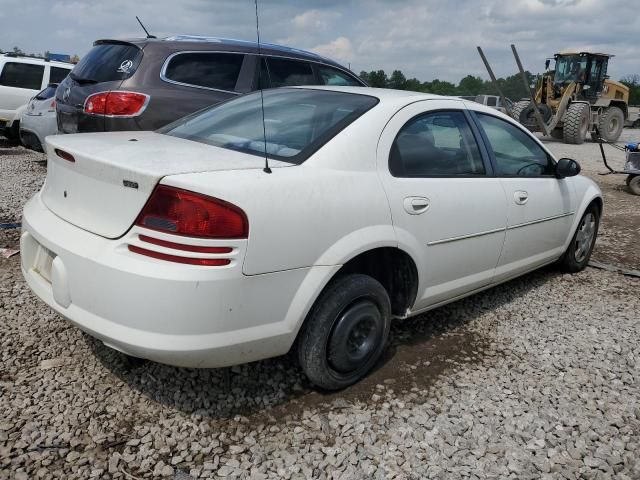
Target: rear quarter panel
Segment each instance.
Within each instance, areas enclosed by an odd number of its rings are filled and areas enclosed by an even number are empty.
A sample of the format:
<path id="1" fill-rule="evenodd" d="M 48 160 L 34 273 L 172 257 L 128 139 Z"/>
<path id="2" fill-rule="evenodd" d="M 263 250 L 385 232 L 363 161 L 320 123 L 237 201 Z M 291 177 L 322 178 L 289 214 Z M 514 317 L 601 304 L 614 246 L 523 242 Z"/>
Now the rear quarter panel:
<path id="1" fill-rule="evenodd" d="M 272 175 L 259 170 L 237 170 L 164 177 L 162 183 L 200 192 L 231 202 L 245 210 L 249 220 L 249 244 L 242 272 L 249 275 L 320 265 L 340 265 L 361 252 L 376 247 L 397 245 L 388 202 L 375 168 L 376 145 L 382 126 L 363 121 L 342 132 L 302 165 L 273 169 Z"/>

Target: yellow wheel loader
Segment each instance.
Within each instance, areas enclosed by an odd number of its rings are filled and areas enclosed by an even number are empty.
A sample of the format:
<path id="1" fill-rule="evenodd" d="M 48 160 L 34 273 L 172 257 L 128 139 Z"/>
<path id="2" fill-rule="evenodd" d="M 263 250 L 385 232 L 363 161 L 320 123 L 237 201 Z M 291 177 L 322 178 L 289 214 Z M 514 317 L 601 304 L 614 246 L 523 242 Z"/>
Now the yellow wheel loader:
<path id="1" fill-rule="evenodd" d="M 554 55 L 555 66 L 553 70 L 548 69 L 552 59 L 546 59 L 545 72 L 538 81 L 535 88 L 535 102 L 549 134 L 570 144 L 582 144 L 589 133 L 594 141 L 599 134 L 604 141 L 611 142 L 616 141 L 620 136 L 628 115 L 629 88 L 624 85 L 610 79 L 607 74 L 608 61 L 613 55 L 587 52 L 565 52 Z M 532 131 L 540 131 L 541 127 L 536 118 L 535 106 L 530 99 L 523 99 L 512 106 L 512 116 Z"/>

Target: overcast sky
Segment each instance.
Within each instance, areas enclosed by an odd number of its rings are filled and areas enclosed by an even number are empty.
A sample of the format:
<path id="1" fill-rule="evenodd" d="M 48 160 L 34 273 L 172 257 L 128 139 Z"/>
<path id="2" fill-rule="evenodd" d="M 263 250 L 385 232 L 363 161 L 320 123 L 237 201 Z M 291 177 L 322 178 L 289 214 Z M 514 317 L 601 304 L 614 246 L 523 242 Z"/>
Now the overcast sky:
<path id="1" fill-rule="evenodd" d="M 508 45 L 516 43 L 526 69 L 536 72 L 542 70 L 545 58 L 562 49 L 592 49 L 617 55 L 610 64 L 609 73 L 615 80 L 626 74 L 640 73 L 640 13 L 632 7 L 636 0 L 387 0 L 259 0 L 262 41 L 284 44 L 318 52 L 350 66 L 355 71 L 378 69 L 400 69 L 408 76 L 430 81 L 436 78 L 456 82 L 467 73 L 488 77 L 476 51 L 476 45 L 482 45 L 499 77 L 514 73 L 516 68 Z M 255 40 L 254 0 L 0 0 L 0 48 L 7 49 L 17 46 L 28 52 L 55 52 L 84 55 L 95 39 L 140 36 L 141 31 L 134 19 L 138 14 L 152 33 L 158 36 L 177 34 L 196 34 Z"/>

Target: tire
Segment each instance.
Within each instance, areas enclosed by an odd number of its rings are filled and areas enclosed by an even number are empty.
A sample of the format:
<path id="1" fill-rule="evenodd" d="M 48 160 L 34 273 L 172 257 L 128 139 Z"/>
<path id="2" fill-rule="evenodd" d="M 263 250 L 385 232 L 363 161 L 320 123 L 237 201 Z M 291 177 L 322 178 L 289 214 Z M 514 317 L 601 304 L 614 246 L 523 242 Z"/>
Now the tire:
<path id="1" fill-rule="evenodd" d="M 535 114 L 535 108 L 533 104 L 529 103 L 521 112 L 519 116 L 518 121 L 529 129 L 532 130 L 539 130 L 539 126 L 536 119 Z M 538 109 L 543 119 L 543 121 L 546 125 L 552 117 L 553 113 L 551 109 L 548 105 L 540 103 L 542 104 L 538 104 Z"/>
<path id="2" fill-rule="evenodd" d="M 599 225 L 600 215 L 598 207 L 593 202 L 587 209 L 582 217 L 567 249 L 559 261 L 561 270 L 567 273 L 576 273 L 582 271 L 587 265 L 592 254 L 596 239 Z"/>
<path id="3" fill-rule="evenodd" d="M 590 111 L 590 105 L 583 103 L 573 103 L 569 105 L 564 117 L 563 136 L 565 143 L 572 144 L 583 144 L 589 129 Z"/>
<path id="4" fill-rule="evenodd" d="M 632 128 L 640 128 L 640 119 L 636 120 L 635 120 L 632 125 Z"/>
<path id="5" fill-rule="evenodd" d="M 21 144 L 19 132 L 19 127 L 20 121 L 14 121 L 11 127 L 7 129 L 5 129 L 4 134 L 7 139 L 11 145 L 17 145 Z"/>
<path id="6" fill-rule="evenodd" d="M 613 142 L 618 140 L 624 128 L 624 113 L 619 107 L 607 107 L 600 116 L 598 122 L 598 127 L 601 137 L 608 142 Z"/>
<path id="7" fill-rule="evenodd" d="M 325 390 L 336 390 L 344 388 L 355 383 L 364 377 L 378 361 L 386 345 L 390 328 L 391 310 L 389 297 L 383 286 L 370 276 L 359 274 L 349 274 L 333 280 L 319 296 L 306 319 L 298 338 L 298 358 L 302 369 L 312 383 Z"/>
<path id="8" fill-rule="evenodd" d="M 526 100 L 515 102 L 511 109 L 512 115 L 512 116 L 516 121 L 520 122 L 520 117 L 522 112 L 530 105 L 530 101 Z"/>
<path id="9" fill-rule="evenodd" d="M 640 195 L 640 175 L 629 175 L 627 178 L 627 185 L 632 193 L 636 195 Z"/>

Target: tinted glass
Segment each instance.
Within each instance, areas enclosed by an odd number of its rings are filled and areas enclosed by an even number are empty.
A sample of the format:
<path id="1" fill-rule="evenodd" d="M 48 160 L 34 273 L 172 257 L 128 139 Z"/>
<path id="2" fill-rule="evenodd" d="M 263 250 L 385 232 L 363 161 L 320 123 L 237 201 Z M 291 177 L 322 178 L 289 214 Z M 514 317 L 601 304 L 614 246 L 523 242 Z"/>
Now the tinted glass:
<path id="1" fill-rule="evenodd" d="M 293 163 L 300 163 L 328 141 L 335 135 L 378 102 L 374 97 L 337 92 L 299 89 L 264 90 L 264 122 L 263 126 L 260 92 L 255 92 L 215 106 L 179 120 L 158 131 L 161 133 L 252 154 L 263 156 L 265 151 L 265 134 L 268 157 Z"/>
<path id="2" fill-rule="evenodd" d="M 124 80 L 130 77 L 137 69 L 143 56 L 142 50 L 132 45 L 116 44 L 101 44 L 93 47 L 86 56 L 84 56 L 71 72 L 71 78 L 79 82 L 86 82 L 91 83 Z"/>
<path id="3" fill-rule="evenodd" d="M 64 80 L 71 70 L 69 69 L 62 68 L 56 67 L 51 67 L 50 72 L 50 78 L 49 83 L 60 83 Z"/>
<path id="4" fill-rule="evenodd" d="M 526 133 L 519 128 L 501 119 L 488 115 L 476 113 L 487 137 L 494 154 L 497 165 L 497 174 L 505 176 L 531 176 L 554 175 L 554 167 L 552 161 L 539 144 Z"/>
<path id="5" fill-rule="evenodd" d="M 0 76 L 0 84 L 5 86 L 29 89 L 38 90 L 41 88 L 44 71 L 44 66 L 24 63 L 6 62 Z"/>
<path id="6" fill-rule="evenodd" d="M 244 57 L 242 54 L 212 53 L 204 52 L 202 53 L 181 53 L 171 59 L 165 71 L 165 77 L 170 80 L 191 85 L 222 90 L 234 91 Z"/>
<path id="7" fill-rule="evenodd" d="M 45 100 L 54 97 L 57 87 L 57 85 L 50 85 L 45 88 L 45 89 L 38 93 L 35 97 L 38 100 Z"/>
<path id="8" fill-rule="evenodd" d="M 336 69 L 330 67 L 319 65 L 317 68 L 322 80 L 323 84 L 327 85 L 350 86 L 362 86 L 362 84 L 350 76 Z"/>
<path id="9" fill-rule="evenodd" d="M 272 87 L 292 86 L 301 85 L 311 85 L 316 84 L 311 65 L 307 62 L 274 58 L 269 58 L 268 62 L 271 84 Z"/>
<path id="10" fill-rule="evenodd" d="M 392 146 L 389 165 L 392 175 L 399 177 L 449 176 L 464 175 L 484 175 L 485 169 L 477 144 L 464 114 L 457 111 L 441 111 L 422 115 L 411 120 L 400 130 Z"/>

